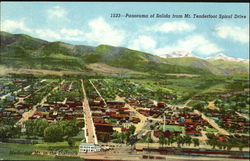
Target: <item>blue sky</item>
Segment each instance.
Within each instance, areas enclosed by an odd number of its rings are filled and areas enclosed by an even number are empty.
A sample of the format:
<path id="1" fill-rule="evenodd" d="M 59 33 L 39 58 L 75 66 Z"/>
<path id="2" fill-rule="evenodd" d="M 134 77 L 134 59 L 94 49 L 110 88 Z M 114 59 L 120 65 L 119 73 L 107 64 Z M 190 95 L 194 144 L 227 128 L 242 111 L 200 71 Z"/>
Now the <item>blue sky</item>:
<path id="1" fill-rule="evenodd" d="M 115 46 L 121 46 L 143 51 L 158 55 L 169 53 L 173 51 L 186 51 L 200 57 L 207 57 L 222 53 L 226 55 L 234 57 L 249 58 L 249 3 L 191 3 L 141 2 L 75 2 L 1 2 L 1 30 L 13 33 L 24 33 L 39 38 L 50 41 L 61 41 L 69 43 L 96 46 L 100 44 L 107 44 Z M 192 18 L 112 18 L 109 16 L 113 13 L 118 13 L 122 15 L 131 14 L 167 14 L 171 15 L 176 14 L 181 15 L 186 14 L 190 14 Z M 216 18 L 193 18 L 193 14 L 229 15 L 234 14 L 246 16 L 246 18 L 228 18 L 224 19 Z"/>

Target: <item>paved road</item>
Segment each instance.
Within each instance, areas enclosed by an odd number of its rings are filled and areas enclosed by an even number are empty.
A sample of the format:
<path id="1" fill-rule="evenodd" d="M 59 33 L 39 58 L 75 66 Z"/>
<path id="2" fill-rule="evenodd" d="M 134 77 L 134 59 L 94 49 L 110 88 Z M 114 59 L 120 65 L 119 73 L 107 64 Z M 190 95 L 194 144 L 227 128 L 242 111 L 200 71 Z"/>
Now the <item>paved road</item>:
<path id="1" fill-rule="evenodd" d="M 35 112 L 37 109 L 37 107 L 43 105 L 46 101 L 48 96 L 50 96 L 52 91 L 56 90 L 60 87 L 59 86 L 63 84 L 65 80 L 64 80 L 60 83 L 61 84 L 52 89 L 50 93 L 49 93 L 45 96 L 44 97 L 39 103 L 33 106 L 32 110 L 31 110 L 27 112 L 23 113 L 22 118 L 15 124 L 24 124 L 22 123 L 26 121 L 30 118 L 29 117 L 33 116 Z"/>
<path id="2" fill-rule="evenodd" d="M 84 113 L 85 125 L 85 130 L 86 142 L 89 143 L 93 143 L 97 144 L 97 139 L 95 131 L 94 123 L 93 122 L 92 115 L 89 105 L 88 101 L 84 87 L 83 82 L 83 80 L 81 80 L 82 92 L 83 92 L 84 100 L 82 102 L 83 109 Z"/>

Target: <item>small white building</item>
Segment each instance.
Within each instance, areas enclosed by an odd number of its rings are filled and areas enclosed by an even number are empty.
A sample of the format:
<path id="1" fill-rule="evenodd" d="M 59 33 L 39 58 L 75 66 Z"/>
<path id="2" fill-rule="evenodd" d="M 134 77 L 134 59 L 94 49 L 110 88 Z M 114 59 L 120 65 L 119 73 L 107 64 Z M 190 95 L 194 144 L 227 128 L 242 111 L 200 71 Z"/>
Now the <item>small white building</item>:
<path id="1" fill-rule="evenodd" d="M 79 152 L 96 152 L 101 151 L 101 148 L 99 147 L 100 146 L 93 143 L 81 143 L 80 146 Z"/>

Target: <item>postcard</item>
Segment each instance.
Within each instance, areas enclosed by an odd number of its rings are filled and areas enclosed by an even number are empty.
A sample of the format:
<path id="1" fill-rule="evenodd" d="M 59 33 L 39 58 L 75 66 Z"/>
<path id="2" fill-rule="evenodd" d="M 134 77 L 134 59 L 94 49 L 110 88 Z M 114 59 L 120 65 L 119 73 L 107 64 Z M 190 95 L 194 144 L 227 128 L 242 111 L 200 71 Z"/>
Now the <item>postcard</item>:
<path id="1" fill-rule="evenodd" d="M 249 3 L 181 2 L 9 2 L 1 2 L 0 44 L 0 160 L 84 160 L 88 161 L 115 160 L 133 161 L 140 160 L 174 161 L 201 160 L 249 160 L 249 127 L 249 19 Z"/>

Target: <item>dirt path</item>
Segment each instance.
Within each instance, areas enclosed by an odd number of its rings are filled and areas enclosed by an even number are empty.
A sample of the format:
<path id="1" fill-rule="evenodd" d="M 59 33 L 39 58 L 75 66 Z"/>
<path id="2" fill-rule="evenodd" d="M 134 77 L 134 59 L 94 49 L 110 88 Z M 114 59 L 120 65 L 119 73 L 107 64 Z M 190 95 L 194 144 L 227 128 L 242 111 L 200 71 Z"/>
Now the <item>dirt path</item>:
<path id="1" fill-rule="evenodd" d="M 107 104 L 105 100 L 95 86 L 92 82 L 93 81 L 89 80 L 90 83 L 93 87 L 97 93 L 100 98 L 104 101 L 105 106 L 107 106 Z"/>
<path id="2" fill-rule="evenodd" d="M 33 116 L 38 106 L 43 105 L 47 98 L 47 97 L 51 95 L 51 92 L 52 92 L 58 89 L 60 85 L 61 86 L 64 82 L 66 80 L 64 80 L 60 83 L 61 84 L 55 87 L 46 95 L 44 97 L 39 103 L 33 106 L 32 110 L 31 110 L 27 112 L 23 113 L 22 118 L 15 124 L 24 124 L 22 123 L 26 121 L 30 118 L 29 117 Z"/>
<path id="3" fill-rule="evenodd" d="M 29 98 L 31 95 L 30 93 L 28 96 L 27 94 L 27 96 L 23 98 L 19 98 L 18 103 L 17 101 L 14 105 L 18 104 L 23 103 L 25 99 Z M 45 88 L 49 85 L 53 83 L 51 82 L 47 84 L 41 88 L 37 90 L 32 94 L 34 94 Z"/>
<path id="4" fill-rule="evenodd" d="M 197 110 L 194 110 L 194 112 L 202 116 L 203 119 L 209 122 L 210 125 L 214 128 L 218 130 L 218 132 L 224 135 L 229 135 L 229 132 L 224 129 L 220 127 L 219 126 L 218 124 L 214 122 L 215 121 L 205 116 L 204 114 Z"/>
<path id="5" fill-rule="evenodd" d="M 13 92 L 11 92 L 5 95 L 0 97 L 0 100 L 3 99 L 7 98 L 6 97 L 11 95 L 11 93 L 14 93 L 15 94 L 21 91 L 23 89 L 19 89 Z M 24 89 L 30 88 L 31 85 L 27 85 L 29 86 L 24 87 Z"/>
<path id="6" fill-rule="evenodd" d="M 71 85 L 70 83 L 69 87 L 67 91 L 69 92 L 72 88 L 73 81 L 72 83 L 71 81 Z M 65 98 L 63 102 L 61 103 L 64 104 L 66 103 L 68 98 Z"/>
<path id="7" fill-rule="evenodd" d="M 188 99 L 183 106 L 187 106 L 188 103 L 192 101 L 192 99 Z"/>
<path id="8" fill-rule="evenodd" d="M 249 115 L 245 114 L 242 114 L 238 112 L 234 112 L 240 116 L 245 118 L 245 119 L 249 120 Z"/>
<path id="9" fill-rule="evenodd" d="M 135 125 L 136 129 L 135 132 L 138 132 L 142 130 L 144 125 L 145 125 L 145 123 L 147 119 L 147 117 L 141 114 L 135 109 L 133 107 L 126 103 L 125 106 L 126 107 L 130 108 L 128 109 L 136 113 L 136 117 L 137 115 L 139 117 L 141 121 L 137 124 Z M 119 100 L 124 101 L 124 98 L 117 96 L 116 95 L 116 100 Z"/>
<path id="10" fill-rule="evenodd" d="M 221 110 L 213 103 L 216 101 L 209 101 L 207 106 L 204 108 L 207 108 L 213 110 L 219 110 L 217 111 Z"/>

